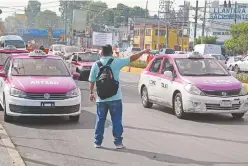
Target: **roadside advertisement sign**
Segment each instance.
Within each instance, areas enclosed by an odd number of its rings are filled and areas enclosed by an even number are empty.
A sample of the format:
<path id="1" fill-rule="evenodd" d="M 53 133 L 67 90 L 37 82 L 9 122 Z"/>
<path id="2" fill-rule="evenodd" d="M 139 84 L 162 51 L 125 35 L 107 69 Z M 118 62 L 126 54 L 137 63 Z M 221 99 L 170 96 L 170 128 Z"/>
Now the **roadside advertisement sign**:
<path id="1" fill-rule="evenodd" d="M 107 33 L 93 32 L 92 41 L 93 39 L 93 45 L 96 46 L 103 46 L 107 44 L 108 44 L 112 45 L 113 43 L 112 37 L 112 33 Z"/>
<path id="2" fill-rule="evenodd" d="M 82 31 L 85 31 L 87 24 L 87 12 L 86 10 L 78 9 L 74 9 L 73 12 L 72 28 L 72 29 L 80 32 Z"/>
<path id="3" fill-rule="evenodd" d="M 225 19 L 229 19 L 234 20 L 236 16 L 237 21 L 238 20 L 248 20 L 248 8 L 237 8 L 235 11 L 235 8 L 225 8 L 221 7 L 223 8 L 210 8 L 209 15 L 210 19 L 216 20 Z"/>

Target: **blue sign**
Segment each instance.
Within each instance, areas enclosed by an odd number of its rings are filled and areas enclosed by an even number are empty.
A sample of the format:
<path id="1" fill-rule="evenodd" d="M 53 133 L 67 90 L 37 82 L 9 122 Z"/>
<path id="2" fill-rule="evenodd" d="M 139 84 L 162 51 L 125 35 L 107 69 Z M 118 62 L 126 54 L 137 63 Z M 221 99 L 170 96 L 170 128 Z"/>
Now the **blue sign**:
<path id="1" fill-rule="evenodd" d="M 36 37 L 44 37 L 48 36 L 48 30 L 44 29 L 17 29 L 17 34 L 22 35 L 28 35 Z M 61 34 L 64 34 L 64 30 L 54 30 L 53 29 L 52 34 L 54 38 L 59 38 Z"/>

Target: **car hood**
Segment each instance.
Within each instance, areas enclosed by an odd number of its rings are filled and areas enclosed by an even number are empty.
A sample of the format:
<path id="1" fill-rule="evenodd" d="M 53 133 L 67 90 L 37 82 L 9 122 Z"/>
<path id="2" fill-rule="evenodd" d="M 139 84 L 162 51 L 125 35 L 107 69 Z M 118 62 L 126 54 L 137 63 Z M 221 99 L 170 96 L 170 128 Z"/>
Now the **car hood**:
<path id="1" fill-rule="evenodd" d="M 237 80 L 237 79 L 232 76 L 223 76 L 219 77 L 185 77 L 183 78 L 186 83 L 190 83 L 196 86 L 201 89 L 208 90 L 225 90 L 240 89 L 242 85 L 241 86 L 241 82 Z"/>
<path id="2" fill-rule="evenodd" d="M 77 63 L 81 66 L 91 66 L 95 63 L 93 62 L 88 62 L 80 61 Z"/>
<path id="3" fill-rule="evenodd" d="M 77 87 L 75 81 L 70 77 L 50 77 L 30 76 L 11 76 L 10 79 L 11 86 L 15 88 L 26 92 L 43 93 L 65 93 Z"/>

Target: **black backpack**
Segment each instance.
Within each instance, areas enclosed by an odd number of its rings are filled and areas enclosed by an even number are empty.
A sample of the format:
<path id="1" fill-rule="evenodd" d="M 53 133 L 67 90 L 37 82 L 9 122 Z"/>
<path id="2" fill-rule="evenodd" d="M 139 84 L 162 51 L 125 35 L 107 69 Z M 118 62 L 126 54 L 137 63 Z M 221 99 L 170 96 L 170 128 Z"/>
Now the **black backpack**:
<path id="1" fill-rule="evenodd" d="M 110 65 L 113 61 L 115 59 L 111 58 L 104 67 L 99 59 L 97 62 L 97 64 L 99 68 L 99 72 L 96 81 L 96 85 L 97 93 L 101 100 L 103 100 L 105 99 L 113 96 L 116 95 L 119 87 L 119 82 L 114 79 L 114 76 L 111 68 Z"/>

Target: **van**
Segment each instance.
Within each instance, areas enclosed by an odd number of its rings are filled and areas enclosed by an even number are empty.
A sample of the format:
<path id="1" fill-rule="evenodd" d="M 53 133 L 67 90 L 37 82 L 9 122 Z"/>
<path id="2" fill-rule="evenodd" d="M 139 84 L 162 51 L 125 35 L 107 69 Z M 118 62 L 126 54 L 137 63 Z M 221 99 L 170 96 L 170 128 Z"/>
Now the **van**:
<path id="1" fill-rule="evenodd" d="M 20 36 L 14 35 L 8 35 L 4 36 L 1 36 L 0 39 L 0 48 L 4 48 L 10 45 L 15 47 L 17 49 L 22 50 L 26 50 L 26 46 L 24 41 Z"/>
<path id="2" fill-rule="evenodd" d="M 198 52 L 203 55 L 210 54 L 222 54 L 222 50 L 220 45 L 210 44 L 197 44 L 199 45 L 195 45 L 194 50 L 196 52 Z"/>

